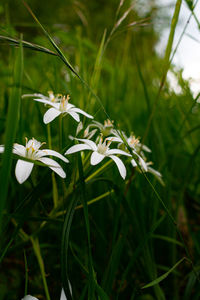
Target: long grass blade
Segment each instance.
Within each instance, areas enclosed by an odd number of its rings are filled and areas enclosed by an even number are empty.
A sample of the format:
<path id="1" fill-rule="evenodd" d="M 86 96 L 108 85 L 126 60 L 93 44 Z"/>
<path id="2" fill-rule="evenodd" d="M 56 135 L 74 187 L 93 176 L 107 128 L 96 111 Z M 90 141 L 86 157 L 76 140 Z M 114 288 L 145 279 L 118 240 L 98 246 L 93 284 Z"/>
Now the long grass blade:
<path id="1" fill-rule="evenodd" d="M 142 140 L 142 144 L 143 144 L 149 132 L 150 128 L 156 109 L 158 101 L 160 97 L 160 94 L 162 90 L 166 79 L 167 73 L 169 69 L 171 61 L 170 60 L 170 55 L 171 55 L 174 38 L 176 26 L 179 18 L 180 10 L 182 2 L 182 0 L 177 0 L 173 16 L 172 18 L 170 31 L 168 39 L 167 45 L 163 62 L 163 74 L 160 83 L 159 89 L 156 97 L 153 104 L 152 110 L 150 116 L 148 120 L 147 126 Z"/>
<path id="2" fill-rule="evenodd" d="M 8 112 L 6 125 L 5 142 L 5 150 L 3 155 L 3 159 L 2 166 L 0 173 L 0 200 L 1 198 L 0 205 L 0 231 L 2 228 L 2 219 L 3 211 L 5 207 L 6 200 L 8 192 L 9 182 L 11 169 L 12 159 L 12 147 L 15 140 L 18 125 L 19 121 L 20 110 L 21 94 L 21 89 L 23 70 L 23 48 L 21 42 L 18 50 L 16 50 L 16 60 L 14 68 L 14 77 L 13 75 L 14 86 L 11 91 L 9 102 Z"/>
<path id="3" fill-rule="evenodd" d="M 173 272 L 175 268 L 185 260 L 188 260 L 186 259 L 188 258 L 184 257 L 178 261 L 172 268 L 161 276 L 157 278 L 151 282 L 141 288 L 144 289 L 145 289 L 153 286 L 159 283 L 165 279 L 169 274 Z"/>

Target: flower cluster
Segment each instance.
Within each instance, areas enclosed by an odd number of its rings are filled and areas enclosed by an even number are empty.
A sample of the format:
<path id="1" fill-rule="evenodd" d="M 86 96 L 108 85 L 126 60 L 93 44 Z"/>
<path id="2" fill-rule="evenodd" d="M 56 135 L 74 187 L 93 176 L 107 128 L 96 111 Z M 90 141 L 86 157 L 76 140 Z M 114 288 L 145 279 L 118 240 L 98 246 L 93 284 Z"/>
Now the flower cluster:
<path id="1" fill-rule="evenodd" d="M 94 120 L 86 127 L 85 131 L 81 122 L 78 124 L 76 132 L 76 137 L 69 136 L 70 138 L 80 142 L 82 142 L 71 147 L 66 151 L 66 155 L 85 150 L 89 150 L 93 152 L 92 153 L 90 160 L 91 165 L 95 165 L 100 163 L 105 157 L 109 157 L 114 161 L 118 168 L 119 172 L 124 180 L 126 176 L 126 169 L 121 159 L 117 155 L 123 155 L 129 157 L 131 157 L 130 162 L 134 168 L 136 166 L 138 171 L 148 172 L 152 173 L 163 185 L 162 177 L 161 173 L 150 167 L 154 163 L 148 162 L 146 157 L 145 152 L 150 153 L 151 151 L 148 147 L 140 142 L 139 138 L 136 138 L 132 133 L 128 138 L 125 133 L 114 129 L 113 121 L 105 120 L 103 124 Z M 110 148 L 111 143 L 113 144 L 114 142 L 118 144 L 114 149 Z M 95 138 L 94 137 L 99 130 L 99 133 L 96 138 L 92 142 L 91 138 Z M 82 138 L 77 138 L 83 129 Z"/>
<path id="2" fill-rule="evenodd" d="M 60 165 L 53 159 L 45 156 L 53 156 L 58 158 L 62 160 L 66 163 L 69 162 L 67 158 L 62 155 L 58 152 L 50 149 L 40 149 L 41 146 L 46 143 L 41 143 L 33 138 L 29 140 L 26 137 L 26 144 L 25 146 L 15 143 L 14 143 L 12 151 L 14 154 L 21 157 L 17 162 L 15 170 L 15 174 L 18 182 L 21 184 L 25 182 L 31 174 L 34 164 L 37 161 L 47 166 L 61 177 L 65 179 L 66 174 Z M 45 124 L 46 124 L 52 121 L 58 116 L 62 113 L 63 116 L 69 114 L 78 122 L 80 121 L 79 113 L 89 118 L 94 118 L 82 110 L 77 108 L 73 104 L 69 104 L 69 95 L 66 97 L 59 94 L 55 95 L 51 90 L 48 97 L 41 94 L 29 94 L 23 95 L 23 98 L 28 97 L 34 97 L 34 100 L 40 102 L 44 103 L 45 106 L 49 106 L 52 107 L 48 109 L 44 115 L 43 120 Z M 5 149 L 5 145 L 0 145 L 0 153 L 3 153 Z"/>
<path id="3" fill-rule="evenodd" d="M 66 97 L 60 94 L 55 95 L 52 91 L 48 92 L 49 96 L 45 96 L 41 94 L 31 94 L 25 95 L 22 97 L 33 97 L 33 100 L 44 104 L 44 106 L 48 108 L 43 117 L 43 121 L 46 125 L 51 122 L 60 115 L 64 116 L 69 115 L 79 123 L 76 132 L 76 137 L 70 136 L 70 139 L 75 141 L 76 143 L 65 152 L 65 155 L 73 154 L 80 151 L 89 150 L 91 153 L 90 162 L 92 166 L 99 164 L 106 158 L 110 158 L 115 163 L 122 178 L 125 179 L 126 175 L 126 168 L 122 160 L 117 156 L 121 155 L 128 158 L 133 167 L 137 167 L 137 171 L 149 172 L 155 175 L 162 184 L 162 174 L 151 167 L 152 162 L 148 162 L 145 154 L 152 151 L 145 145 L 143 145 L 132 133 L 128 138 L 125 133 L 114 129 L 113 121 L 105 120 L 103 124 L 94 120 L 84 129 L 83 124 L 80 120 L 80 115 L 83 115 L 88 118 L 92 119 L 94 117 L 69 102 L 70 98 L 68 94 Z M 25 146 L 14 143 L 13 148 L 13 153 L 21 157 L 17 162 L 15 170 L 15 174 L 17 179 L 20 184 L 26 181 L 30 175 L 34 165 L 37 161 L 47 166 L 61 177 L 65 178 L 66 174 L 60 165 L 54 160 L 45 156 L 53 156 L 58 158 L 68 164 L 68 159 L 61 154 L 51 149 L 40 149 L 43 144 L 33 138 L 30 140 L 26 139 L 26 144 Z M 4 152 L 4 146 L 0 145 L 0 153 Z M 111 148 L 112 143 L 117 143 L 117 147 Z"/>

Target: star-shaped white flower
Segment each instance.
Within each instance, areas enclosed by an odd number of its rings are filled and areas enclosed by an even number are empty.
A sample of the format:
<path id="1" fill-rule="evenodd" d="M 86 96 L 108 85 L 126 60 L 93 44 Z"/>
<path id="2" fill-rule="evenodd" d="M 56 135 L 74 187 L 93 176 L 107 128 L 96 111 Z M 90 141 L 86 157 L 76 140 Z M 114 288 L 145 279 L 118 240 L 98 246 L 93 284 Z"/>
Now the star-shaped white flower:
<path id="1" fill-rule="evenodd" d="M 37 97 L 38 100 L 43 100 L 47 101 L 51 103 L 55 103 L 60 102 L 63 96 L 61 95 L 63 94 L 59 94 L 53 95 L 55 94 L 51 91 L 48 91 L 49 96 L 45 96 L 45 95 L 39 93 L 29 94 L 25 94 L 21 97 L 23 98 L 30 97 Z"/>
<path id="2" fill-rule="evenodd" d="M 84 150 L 89 150 L 93 151 L 90 162 L 91 162 L 91 165 L 96 165 L 100 163 L 105 157 L 109 157 L 110 158 L 114 161 L 118 168 L 119 172 L 123 179 L 125 179 L 126 175 L 126 169 L 123 163 L 120 158 L 115 155 L 119 154 L 127 156 L 132 156 L 126 152 L 119 149 L 110 149 L 109 146 L 111 142 L 106 139 L 105 139 L 103 143 L 102 137 L 100 140 L 98 144 L 97 144 L 90 140 L 86 139 L 78 139 L 77 137 L 77 140 L 83 142 L 82 144 L 78 144 L 71 147 L 67 150 L 65 154 L 70 154 Z"/>
<path id="3" fill-rule="evenodd" d="M 124 132 L 121 132 L 121 133 L 129 146 L 132 150 L 133 154 L 137 156 L 139 161 L 139 163 L 142 168 L 146 173 L 147 171 L 147 166 L 144 160 L 140 154 L 138 152 L 142 149 L 148 152 L 152 152 L 151 151 L 147 146 L 141 144 L 138 138 L 134 138 L 136 137 L 133 135 L 131 135 L 128 139 Z M 123 140 L 117 130 L 112 130 L 112 133 L 115 135 L 108 138 L 106 138 L 115 142 L 118 142 L 120 146 L 123 145 L 126 147 L 126 146 Z M 135 167 L 137 166 L 137 163 L 135 159 L 132 159 L 131 162 L 132 166 Z"/>
<path id="4" fill-rule="evenodd" d="M 43 102 L 41 103 L 47 104 L 51 106 L 52 107 L 48 109 L 44 115 L 43 120 L 45 124 L 48 124 L 61 114 L 65 115 L 68 114 L 72 116 L 77 122 L 80 122 L 80 119 L 79 114 L 85 115 L 87 117 L 92 119 L 93 117 L 82 110 L 78 108 L 77 108 L 72 104 L 68 103 L 70 98 L 68 94 L 67 97 L 63 96 L 60 100 L 60 101 L 55 103 L 47 99 L 43 98 L 44 99 L 38 98 L 33 99 L 38 102 Z"/>
<path id="5" fill-rule="evenodd" d="M 26 139 L 26 146 L 21 145 L 16 143 L 13 146 L 13 150 L 12 152 L 17 155 L 32 160 L 33 162 L 31 162 L 19 159 L 17 162 L 15 170 L 15 174 L 18 181 L 21 184 L 27 180 L 31 173 L 34 165 L 34 160 L 35 161 L 39 161 L 46 165 L 50 168 L 61 177 L 65 179 L 66 175 L 64 171 L 60 165 L 54 160 L 48 157 L 45 157 L 48 155 L 57 157 L 67 163 L 69 162 L 65 157 L 56 151 L 48 149 L 44 149 L 42 150 L 38 149 L 44 144 L 39 142 L 33 138 L 30 140 Z M 4 147 L 2 144 L 0 147 L 0 153 L 4 153 Z"/>

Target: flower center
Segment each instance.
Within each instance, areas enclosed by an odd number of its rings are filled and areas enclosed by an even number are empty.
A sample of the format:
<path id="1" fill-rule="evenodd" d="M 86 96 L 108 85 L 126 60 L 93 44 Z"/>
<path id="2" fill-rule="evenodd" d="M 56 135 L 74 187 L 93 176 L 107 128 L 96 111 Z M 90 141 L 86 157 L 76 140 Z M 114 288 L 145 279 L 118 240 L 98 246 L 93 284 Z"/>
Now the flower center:
<path id="1" fill-rule="evenodd" d="M 36 148 L 35 150 L 32 144 L 30 147 L 26 147 L 26 157 L 29 158 L 34 159 Z"/>
<path id="2" fill-rule="evenodd" d="M 138 145 L 139 141 L 139 139 L 137 138 L 134 137 L 136 136 L 131 135 L 129 139 L 128 140 L 129 145 L 132 147 L 136 147 Z"/>
<path id="3" fill-rule="evenodd" d="M 100 140 L 100 141 L 97 147 L 97 152 L 104 155 L 108 149 L 111 142 L 112 141 L 108 141 L 107 145 L 106 143 L 107 141 L 105 138 L 104 143 L 102 138 L 102 136 Z"/>
<path id="4" fill-rule="evenodd" d="M 101 131 L 104 136 L 106 136 L 110 135 L 111 131 L 113 127 L 113 122 L 112 122 L 108 119 L 104 121 L 104 125 Z"/>
<path id="5" fill-rule="evenodd" d="M 32 139 L 28 141 L 27 137 L 26 139 L 26 148 L 25 157 L 29 158 L 34 160 L 36 156 L 37 152 L 42 145 L 46 143 L 41 143 L 36 140 L 33 137 Z"/>
<path id="6" fill-rule="evenodd" d="M 70 97 L 68 94 L 67 97 L 63 96 L 60 102 L 60 111 L 62 112 L 66 112 L 67 108 L 67 105 L 69 101 Z"/>

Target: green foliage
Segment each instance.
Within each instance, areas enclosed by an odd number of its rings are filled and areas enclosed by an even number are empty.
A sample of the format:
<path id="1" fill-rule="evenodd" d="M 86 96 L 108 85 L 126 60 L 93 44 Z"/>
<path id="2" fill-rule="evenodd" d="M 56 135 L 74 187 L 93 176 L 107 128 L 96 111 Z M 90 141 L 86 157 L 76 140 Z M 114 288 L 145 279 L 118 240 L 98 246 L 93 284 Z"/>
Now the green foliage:
<path id="1" fill-rule="evenodd" d="M 149 7 L 143 20 L 135 7 L 131 8 L 131 1 L 94 1 L 83 2 L 67 1 L 29 2 L 32 12 L 16 1 L 5 1 L 0 6 L 0 17 L 2 21 L 0 40 L 2 47 L 0 63 L 0 131 L 1 143 L 6 145 L 5 153 L 0 155 L 1 193 L 0 211 L 2 218 L 0 261 L 0 299 L 21 299 L 27 293 L 41 299 L 58 299 L 63 286 L 68 299 L 198 299 L 200 294 L 199 283 L 199 265 L 200 255 L 199 234 L 200 190 L 199 179 L 200 175 L 199 112 L 198 96 L 194 97 L 188 81 L 183 79 L 181 70 L 177 72 L 171 65 L 171 70 L 178 80 L 181 91 L 178 95 L 172 90 L 166 79 L 181 1 L 177 1 L 164 61 L 155 53 L 155 45 L 159 37 L 155 32 L 153 24 L 155 7 Z M 67 117 L 56 119 L 48 127 L 42 122 L 46 107 L 30 98 L 21 98 L 21 94 L 41 93 L 45 95 L 51 90 L 55 93 L 70 94 L 72 103 L 91 114 L 101 123 L 108 118 L 114 121 L 115 128 L 145 138 L 144 142 L 152 151 L 147 157 L 155 163 L 155 169 L 162 173 L 164 185 L 160 184 L 153 175 L 134 168 L 127 162 L 127 176 L 124 182 L 112 161 L 107 158 L 98 166 L 89 165 L 89 154 L 85 152 L 79 155 L 68 156 L 70 163 L 61 165 L 68 175 L 64 180 L 38 164 L 27 181 L 21 185 L 17 184 L 12 164 L 12 143 L 17 142 L 24 145 L 25 136 L 48 142 L 47 148 L 54 149 L 62 154 L 75 143 L 68 136 L 76 136 L 77 122 Z M 84 129 L 90 122 L 85 118 L 83 122 Z M 23 32 L 23 39 L 17 37 Z M 187 2 L 192 11 L 191 2 Z"/>

